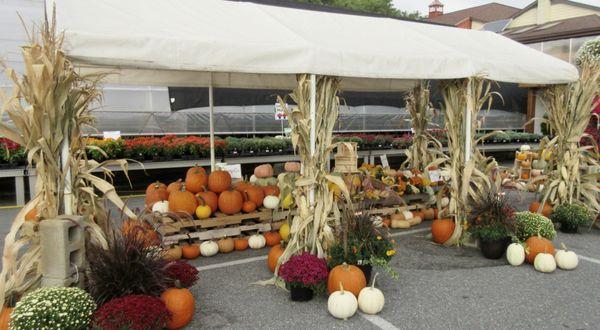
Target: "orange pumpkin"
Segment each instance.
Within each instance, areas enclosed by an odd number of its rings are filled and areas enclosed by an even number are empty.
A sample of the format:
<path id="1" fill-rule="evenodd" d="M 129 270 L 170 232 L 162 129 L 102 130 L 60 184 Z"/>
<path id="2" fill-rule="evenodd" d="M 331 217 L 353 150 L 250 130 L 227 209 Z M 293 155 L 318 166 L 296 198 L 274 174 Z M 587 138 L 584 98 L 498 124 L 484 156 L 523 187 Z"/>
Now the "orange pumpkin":
<path id="1" fill-rule="evenodd" d="M 147 207 L 150 208 L 155 203 L 159 201 L 163 201 L 168 199 L 169 192 L 167 190 L 167 186 L 157 181 L 148 186 L 146 190 L 145 202 Z"/>
<path id="2" fill-rule="evenodd" d="M 425 219 L 425 212 L 423 210 L 420 210 L 416 211 L 412 211 L 413 217 L 420 217 L 421 219 Z"/>
<path id="3" fill-rule="evenodd" d="M 199 244 L 186 244 L 182 246 L 182 254 L 183 258 L 188 259 L 195 259 L 200 256 L 200 248 Z"/>
<path id="4" fill-rule="evenodd" d="M 195 196 L 191 192 L 187 191 L 185 185 L 183 184 L 180 190 L 177 190 L 170 193 L 168 201 L 169 201 L 169 210 L 172 212 L 188 214 L 191 218 L 195 213 L 196 207 L 198 206 L 198 202 Z"/>
<path id="5" fill-rule="evenodd" d="M 217 170 L 210 173 L 208 177 L 208 186 L 209 190 L 214 192 L 218 194 L 225 191 L 230 187 L 232 180 L 231 176 L 228 171 Z"/>
<path id="6" fill-rule="evenodd" d="M 181 179 L 178 179 L 177 181 L 170 183 L 167 187 L 167 192 L 170 194 L 175 191 L 180 191 L 183 184 Z"/>
<path id="7" fill-rule="evenodd" d="M 180 329 L 190 323 L 194 315 L 195 309 L 195 301 L 193 296 L 189 290 L 185 288 L 181 288 L 178 281 L 176 281 L 176 288 L 172 288 L 168 289 L 161 294 L 161 297 L 170 315 L 169 321 L 167 323 L 167 329 Z"/>
<path id="8" fill-rule="evenodd" d="M 242 196 L 238 191 L 234 190 L 227 190 L 222 192 L 219 196 L 218 201 L 218 207 L 220 211 L 226 214 L 231 215 L 238 213 L 241 211 L 243 204 L 243 200 Z"/>
<path id="9" fill-rule="evenodd" d="M 233 184 L 234 189 L 238 191 L 243 194 L 247 186 L 252 185 L 252 184 L 245 181 L 239 181 Z"/>
<path id="10" fill-rule="evenodd" d="M 242 196 L 245 200 L 249 200 L 255 203 L 255 204 L 257 208 L 261 206 L 262 206 L 264 197 L 263 189 L 260 187 L 252 185 L 247 185 L 242 194 Z"/>
<path id="11" fill-rule="evenodd" d="M 387 217 L 383 219 L 382 224 L 384 227 L 389 228 L 390 228 L 391 224 L 391 218 Z"/>
<path id="12" fill-rule="evenodd" d="M 256 209 L 256 205 L 253 201 L 249 200 L 248 200 L 244 202 L 242 206 L 242 211 L 245 213 L 250 213 L 255 211 Z"/>
<path id="13" fill-rule="evenodd" d="M 275 196 L 279 197 L 280 193 L 280 190 L 278 186 L 272 185 L 267 185 L 269 186 L 264 186 L 262 189 L 264 193 L 265 196 Z"/>
<path id="14" fill-rule="evenodd" d="M 202 188 L 206 186 L 208 182 L 208 178 L 206 172 L 203 167 L 195 166 L 188 170 L 186 175 L 185 182 L 186 187 L 190 192 L 195 193 L 201 192 Z"/>
<path id="15" fill-rule="evenodd" d="M 220 253 L 228 253 L 232 252 L 235 248 L 235 243 L 233 239 L 229 237 L 225 237 L 217 241 Z"/>
<path id="16" fill-rule="evenodd" d="M 149 246 L 158 245 L 160 242 L 158 235 L 151 225 L 145 222 L 142 222 L 138 220 L 128 219 L 123 221 L 121 228 L 122 235 L 131 235 L 136 236 L 143 240 L 144 246 L 149 247 Z"/>
<path id="17" fill-rule="evenodd" d="M 272 273 L 274 272 L 277 265 L 277 263 L 280 257 L 283 253 L 285 249 L 281 247 L 281 243 L 273 246 L 270 250 L 268 254 L 267 264 L 269 268 Z"/>
<path id="18" fill-rule="evenodd" d="M 199 205 L 208 205 L 211 209 L 213 213 L 217 211 L 218 209 L 218 198 L 217 194 L 211 191 L 205 190 L 207 189 L 203 187 L 200 192 L 197 193 L 196 196 L 199 202 Z"/>
<path id="19" fill-rule="evenodd" d="M 538 236 L 532 236 L 525 241 L 526 246 L 528 247 L 526 250 L 526 261 L 531 264 L 533 264 L 536 256 L 540 253 L 548 253 L 554 255 L 555 249 L 551 241 L 545 238 Z"/>
<path id="20" fill-rule="evenodd" d="M 14 309 L 14 307 L 7 307 L 6 305 L 2 308 L 2 312 L 0 314 L 0 330 L 7 330 L 11 314 Z"/>
<path id="21" fill-rule="evenodd" d="M 254 170 L 254 175 L 258 178 L 265 178 L 272 177 L 273 175 L 273 167 L 269 164 L 264 164 L 257 166 Z"/>
<path id="22" fill-rule="evenodd" d="M 523 180 L 527 180 L 531 177 L 530 176 L 529 172 L 522 172 L 521 175 L 521 179 Z"/>
<path id="23" fill-rule="evenodd" d="M 452 235 L 454 231 L 455 227 L 455 222 L 451 219 L 445 218 L 447 219 L 437 219 L 433 221 L 431 228 L 432 233 L 433 241 L 439 244 L 445 243 Z"/>
<path id="24" fill-rule="evenodd" d="M 268 246 L 274 246 L 281 243 L 282 238 L 278 231 L 269 231 L 271 232 L 266 232 L 264 235 L 267 247 Z"/>
<path id="25" fill-rule="evenodd" d="M 345 290 L 352 292 L 357 298 L 359 293 L 366 285 L 366 278 L 364 274 L 361 269 L 353 265 L 349 265 L 345 263 L 344 264 L 336 266 L 330 271 L 327 284 L 328 293 L 330 294 L 338 290 L 341 282 Z"/>
<path id="26" fill-rule="evenodd" d="M 541 206 L 541 203 L 536 201 L 530 204 L 529 211 L 533 213 L 538 213 L 538 210 L 541 208 L 541 214 L 546 217 L 550 217 L 551 214 L 553 210 L 552 206 L 548 203 L 544 203 L 544 204 L 545 205 Z"/>
<path id="27" fill-rule="evenodd" d="M 234 247 L 236 251 L 242 251 L 247 249 L 249 245 L 248 243 L 248 239 L 244 237 L 241 237 L 234 239 Z"/>
<path id="28" fill-rule="evenodd" d="M 521 161 L 526 160 L 528 157 L 527 153 L 525 152 L 518 152 L 516 158 Z"/>

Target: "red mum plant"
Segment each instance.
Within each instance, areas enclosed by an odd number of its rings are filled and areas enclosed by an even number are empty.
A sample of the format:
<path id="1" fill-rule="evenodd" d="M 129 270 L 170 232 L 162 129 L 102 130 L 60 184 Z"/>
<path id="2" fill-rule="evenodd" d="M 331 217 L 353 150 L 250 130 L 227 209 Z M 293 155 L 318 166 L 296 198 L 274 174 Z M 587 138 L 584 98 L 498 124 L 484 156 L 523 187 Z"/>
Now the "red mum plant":
<path id="1" fill-rule="evenodd" d="M 160 298 L 146 295 L 129 295 L 123 297 L 112 299 L 100 307 L 93 315 L 92 329 L 113 330 L 131 329 L 132 330 L 155 330 L 164 329 L 169 318 L 169 313 L 164 303 Z"/>
<path id="2" fill-rule="evenodd" d="M 289 286 L 298 287 L 304 287 L 316 289 L 324 284 L 328 277 L 328 270 L 326 260 L 318 257 L 307 252 L 303 252 L 301 255 L 293 256 L 279 268 L 278 274 Z"/>
<path id="3" fill-rule="evenodd" d="M 179 281 L 182 287 L 188 288 L 194 285 L 198 280 L 198 270 L 187 262 L 183 260 L 178 260 L 168 264 L 165 271 L 166 275 L 169 279 L 170 286 L 175 288 L 175 281 Z"/>

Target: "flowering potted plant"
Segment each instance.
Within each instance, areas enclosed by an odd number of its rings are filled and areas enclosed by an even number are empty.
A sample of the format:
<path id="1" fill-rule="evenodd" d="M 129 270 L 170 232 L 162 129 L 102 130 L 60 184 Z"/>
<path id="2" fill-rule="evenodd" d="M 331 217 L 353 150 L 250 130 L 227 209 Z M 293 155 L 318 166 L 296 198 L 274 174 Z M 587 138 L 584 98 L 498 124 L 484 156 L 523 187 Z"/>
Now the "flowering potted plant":
<path id="1" fill-rule="evenodd" d="M 562 232 L 569 233 L 577 233 L 580 225 L 588 225 L 592 223 L 593 217 L 592 215 L 586 207 L 580 204 L 571 204 L 565 203 L 560 205 L 554 209 L 551 215 L 551 220 L 556 223 L 560 224 L 559 228 Z"/>
<path id="2" fill-rule="evenodd" d="M 484 198 L 476 203 L 472 216 L 469 221 L 468 231 L 473 238 L 479 240 L 481 250 L 484 256 L 489 259 L 500 259 L 504 253 L 512 235 L 513 222 L 515 210 L 507 204 L 507 198 L 493 189 Z"/>
<path id="3" fill-rule="evenodd" d="M 328 273 L 327 264 L 325 260 L 307 252 L 303 252 L 301 255 L 293 256 L 285 263 L 281 265 L 278 271 L 278 275 L 283 279 L 291 294 L 292 301 L 308 301 L 312 299 L 315 291 L 319 292 L 324 289 L 324 285 L 328 277 Z"/>

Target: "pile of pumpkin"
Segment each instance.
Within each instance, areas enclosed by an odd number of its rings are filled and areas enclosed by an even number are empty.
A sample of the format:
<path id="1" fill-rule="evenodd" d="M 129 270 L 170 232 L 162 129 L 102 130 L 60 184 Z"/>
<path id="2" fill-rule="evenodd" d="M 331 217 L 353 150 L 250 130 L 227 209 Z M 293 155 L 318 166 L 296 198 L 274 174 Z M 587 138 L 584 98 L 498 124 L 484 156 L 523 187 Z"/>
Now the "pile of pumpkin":
<path id="1" fill-rule="evenodd" d="M 402 211 L 394 213 L 389 216 L 382 219 L 382 225 L 385 227 L 397 229 L 407 229 L 413 226 L 420 224 L 425 220 L 433 220 L 438 218 L 438 208 L 424 208 L 411 211 Z M 441 206 L 444 207 L 448 206 L 449 200 L 446 196 L 441 199 Z"/>
<path id="2" fill-rule="evenodd" d="M 524 145 L 520 147 L 520 150 L 516 154 L 517 165 L 519 172 L 519 178 L 522 180 L 528 181 L 529 179 L 537 177 L 543 174 L 543 170 L 546 168 L 547 162 L 551 157 L 551 151 L 545 150 L 540 151 L 542 152 L 536 152 L 532 151 L 530 145 Z"/>
<path id="3" fill-rule="evenodd" d="M 146 207 L 154 212 L 164 213 L 171 212 L 200 219 L 207 219 L 218 211 L 226 215 L 233 215 L 241 212 L 250 213 L 255 211 L 263 206 L 269 209 L 276 209 L 279 205 L 279 189 L 277 185 L 277 180 L 273 178 L 273 169 L 268 163 L 257 167 L 254 172 L 255 183 L 240 181 L 233 184 L 231 176 L 227 171 L 217 170 L 207 174 L 203 167 L 195 166 L 188 169 L 184 180 L 178 180 L 167 185 L 157 182 L 150 184 L 146 190 Z"/>

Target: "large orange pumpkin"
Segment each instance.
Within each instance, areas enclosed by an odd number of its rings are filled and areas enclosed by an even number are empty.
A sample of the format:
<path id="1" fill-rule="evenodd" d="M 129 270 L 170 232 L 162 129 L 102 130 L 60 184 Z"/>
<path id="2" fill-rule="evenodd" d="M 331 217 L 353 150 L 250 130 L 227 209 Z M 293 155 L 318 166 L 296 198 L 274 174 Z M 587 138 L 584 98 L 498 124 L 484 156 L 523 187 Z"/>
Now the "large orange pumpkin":
<path id="1" fill-rule="evenodd" d="M 247 249 L 249 245 L 248 240 L 248 239 L 244 237 L 234 238 L 234 247 L 236 251 L 242 251 Z"/>
<path id="2" fill-rule="evenodd" d="M 195 243 L 196 244 L 186 244 L 182 246 L 182 254 L 183 258 L 188 259 L 195 259 L 200 256 L 200 248 L 199 244 Z"/>
<path id="3" fill-rule="evenodd" d="M 339 289 L 341 282 L 345 290 L 351 291 L 354 295 L 358 297 L 359 291 L 366 287 L 366 278 L 364 274 L 361 269 L 356 266 L 344 263 L 344 264 L 336 266 L 330 271 L 327 284 L 328 293 L 330 294 Z"/>
<path id="4" fill-rule="evenodd" d="M 242 196 L 238 191 L 234 190 L 227 190 L 222 192 L 219 196 L 218 201 L 218 207 L 220 211 L 226 214 L 230 215 L 238 213 L 241 211 L 243 204 L 243 200 Z"/>
<path id="5" fill-rule="evenodd" d="M 275 196 L 279 197 L 280 193 L 280 190 L 278 186 L 272 185 L 267 185 L 269 186 L 264 186 L 262 189 L 264 193 L 264 196 Z"/>
<path id="6" fill-rule="evenodd" d="M 233 184 L 234 189 L 240 192 L 241 193 L 243 193 L 247 186 L 251 185 L 251 184 L 245 181 L 239 181 Z"/>
<path id="7" fill-rule="evenodd" d="M 540 253 L 548 253 L 554 255 L 555 250 L 553 245 L 551 241 L 545 238 L 538 236 L 533 236 L 524 241 L 527 247 L 526 252 L 526 261 L 531 264 L 533 264 L 536 256 Z"/>
<path id="8" fill-rule="evenodd" d="M 194 166 L 187 171 L 187 174 L 185 179 L 186 189 L 193 193 L 197 193 L 201 191 L 203 187 L 207 185 L 208 181 L 208 177 L 203 167 Z"/>
<path id="9" fill-rule="evenodd" d="M 182 185 L 181 190 L 174 191 L 170 193 L 168 201 L 169 201 L 169 211 L 179 213 L 184 213 L 192 217 L 195 213 L 196 207 L 198 206 L 196 197 L 191 192 L 187 191 L 185 185 Z"/>
<path id="10" fill-rule="evenodd" d="M 530 204 L 529 211 L 533 213 L 537 213 L 540 208 L 541 207 L 541 214 L 546 217 L 550 217 L 551 214 L 553 210 L 552 206 L 548 203 L 544 203 L 544 204 L 545 205 L 541 206 L 541 203 L 536 201 Z"/>
<path id="11" fill-rule="evenodd" d="M 443 244 L 451 237 L 453 233 L 455 228 L 455 224 L 453 220 L 447 218 L 445 219 L 437 219 L 433 221 L 431 228 L 432 235 L 433 241 L 439 244 Z"/>
<path id="12" fill-rule="evenodd" d="M 146 190 L 146 194 L 145 198 L 146 206 L 150 208 L 153 204 L 159 201 L 163 201 L 168 199 L 169 193 L 165 184 L 156 181 L 148 186 Z"/>
<path id="13" fill-rule="evenodd" d="M 161 298 L 170 314 L 170 318 L 167 324 L 167 329 L 180 329 L 190 323 L 194 315 L 195 309 L 195 300 L 189 289 L 177 287 L 168 289 L 161 294 Z M 177 280 L 175 284 L 179 284 Z"/>
<path id="14" fill-rule="evenodd" d="M 260 187 L 252 185 L 247 185 L 242 194 L 242 197 L 245 197 L 245 200 L 249 200 L 255 203 L 255 204 L 257 208 L 261 206 L 262 206 L 264 197 L 263 189 Z"/>
<path id="15" fill-rule="evenodd" d="M 277 263 L 280 257 L 283 253 L 285 249 L 280 246 L 282 245 L 278 244 L 271 248 L 268 254 L 267 264 L 271 272 L 274 272 L 277 265 Z"/>
<path id="16" fill-rule="evenodd" d="M 208 177 L 208 186 L 209 190 L 214 192 L 218 194 L 225 191 L 230 187 L 232 180 L 231 176 L 228 171 L 217 170 L 210 173 Z"/>
<path id="17" fill-rule="evenodd" d="M 213 213 L 217 211 L 218 209 L 218 198 L 217 194 L 211 191 L 209 191 L 204 188 L 202 188 L 202 190 L 196 194 L 196 196 L 199 201 L 199 205 L 208 205 Z"/>
<path id="18" fill-rule="evenodd" d="M 183 184 L 183 183 L 181 179 L 178 179 L 177 181 L 170 183 L 167 187 L 167 192 L 170 194 L 175 191 L 180 191 Z"/>
<path id="19" fill-rule="evenodd" d="M 266 232 L 264 235 L 267 247 L 268 246 L 274 246 L 281 243 L 282 238 L 278 231 L 269 231 L 271 232 Z"/>

